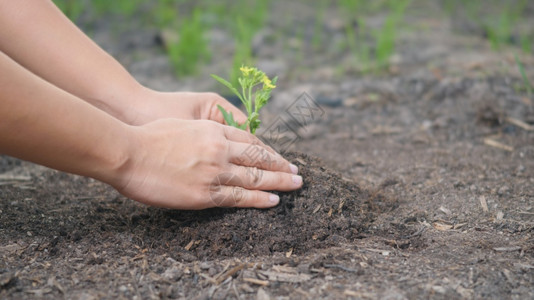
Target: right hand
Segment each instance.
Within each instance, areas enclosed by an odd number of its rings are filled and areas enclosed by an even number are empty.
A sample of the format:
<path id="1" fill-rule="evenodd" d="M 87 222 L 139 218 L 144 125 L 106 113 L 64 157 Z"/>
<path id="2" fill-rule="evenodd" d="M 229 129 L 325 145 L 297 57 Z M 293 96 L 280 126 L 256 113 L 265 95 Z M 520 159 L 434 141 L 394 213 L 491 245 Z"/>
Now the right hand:
<path id="1" fill-rule="evenodd" d="M 296 168 L 253 135 L 245 131 L 208 120 L 195 120 L 163 119 L 141 126 L 131 126 L 133 141 L 128 157 L 121 169 L 119 178 L 111 183 L 119 192 L 130 198 L 149 205 L 178 209 L 196 210 L 218 206 L 231 207 L 247 207 L 266 208 L 278 205 L 279 197 L 263 190 L 291 191 L 302 187 L 302 178 L 296 174 Z M 252 158 L 246 153 L 261 153 L 256 160 Z"/>

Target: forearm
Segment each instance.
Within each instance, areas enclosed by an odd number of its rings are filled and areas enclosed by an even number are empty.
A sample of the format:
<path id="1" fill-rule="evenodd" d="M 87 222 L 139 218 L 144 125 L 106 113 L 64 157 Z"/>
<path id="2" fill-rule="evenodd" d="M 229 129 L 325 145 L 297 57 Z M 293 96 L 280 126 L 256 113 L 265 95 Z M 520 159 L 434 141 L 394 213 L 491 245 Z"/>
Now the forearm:
<path id="1" fill-rule="evenodd" d="M 29 70 L 58 87 L 82 99 L 124 121 L 136 118 L 134 109 L 136 102 L 147 90 L 140 85 L 117 61 L 98 46 L 81 31 L 67 18 L 60 11 L 51 1 L 12 0 L 0 0 L 0 50 Z"/>
<path id="2" fill-rule="evenodd" d="M 34 75 L 0 52 L 0 112 L 0 152 L 60 170 L 91 177 L 107 182 L 116 182 L 119 176 L 121 167 L 127 159 L 128 140 L 130 127 L 102 111 Z"/>

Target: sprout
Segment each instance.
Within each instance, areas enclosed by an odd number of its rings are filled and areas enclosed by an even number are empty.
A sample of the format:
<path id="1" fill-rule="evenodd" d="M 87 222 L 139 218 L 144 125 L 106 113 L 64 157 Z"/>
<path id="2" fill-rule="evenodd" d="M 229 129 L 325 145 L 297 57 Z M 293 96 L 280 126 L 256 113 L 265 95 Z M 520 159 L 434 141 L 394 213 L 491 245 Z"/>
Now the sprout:
<path id="1" fill-rule="evenodd" d="M 238 80 L 241 90 L 241 92 L 228 81 L 216 75 L 212 75 L 212 77 L 225 86 L 237 96 L 244 105 L 248 115 L 247 121 L 245 123 L 241 124 L 234 120 L 233 114 L 227 111 L 218 104 L 218 108 L 223 115 L 224 119 L 228 125 L 244 130 L 248 127 L 251 133 L 254 135 L 261 122 L 259 118 L 259 111 L 269 100 L 271 92 L 276 86 L 277 76 L 272 80 L 262 71 L 252 67 L 242 66 L 240 69 L 242 76 L 238 78 Z"/>

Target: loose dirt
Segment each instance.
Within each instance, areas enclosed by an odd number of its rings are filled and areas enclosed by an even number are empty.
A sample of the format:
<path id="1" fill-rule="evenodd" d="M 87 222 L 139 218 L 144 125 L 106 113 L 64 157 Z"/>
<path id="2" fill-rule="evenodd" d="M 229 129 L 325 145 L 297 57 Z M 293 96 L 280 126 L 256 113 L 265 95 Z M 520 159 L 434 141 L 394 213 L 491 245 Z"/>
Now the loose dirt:
<path id="1" fill-rule="evenodd" d="M 107 298 L 250 299 L 350 298 L 365 299 L 534 299 L 534 99 L 525 89 L 514 58 L 518 50 L 510 46 L 494 52 L 485 38 L 466 29 L 457 14 L 452 22 L 437 1 L 416 1 L 406 16 L 409 28 L 401 28 L 393 67 L 380 73 L 363 74 L 349 68 L 340 77 L 339 65 L 349 65 L 352 55 L 332 56 L 330 51 L 344 31 L 327 12 L 324 26 L 329 34 L 317 51 L 305 30 L 301 49 L 297 47 L 298 32 L 281 30 L 286 12 L 294 12 L 295 24 L 314 24 L 314 15 L 307 2 L 275 2 L 269 27 L 254 40 L 259 64 L 280 75 L 279 86 L 264 114 L 263 126 L 271 125 L 304 91 L 313 97 L 325 113 L 305 126 L 293 129 L 300 138 L 285 156 L 299 166 L 305 185 L 299 192 L 281 193 L 281 204 L 273 209 L 215 209 L 197 212 L 150 208 L 126 199 L 109 187 L 91 179 L 65 174 L 6 157 L 0 158 L 0 298 L 91 299 Z M 217 86 L 207 74 L 225 74 L 231 63 L 232 40 L 216 29 L 210 35 L 218 50 L 200 78 L 176 80 L 159 45 L 151 42 L 156 32 L 134 24 L 114 39 L 109 20 L 101 20 L 94 29 L 93 37 L 122 61 L 142 83 L 155 88 L 170 90 L 214 90 Z M 519 54 L 529 77 L 534 81 L 534 61 L 531 55 Z M 278 41 L 270 35 L 278 31 L 286 37 Z M 384 18 L 378 14 L 377 25 Z"/>

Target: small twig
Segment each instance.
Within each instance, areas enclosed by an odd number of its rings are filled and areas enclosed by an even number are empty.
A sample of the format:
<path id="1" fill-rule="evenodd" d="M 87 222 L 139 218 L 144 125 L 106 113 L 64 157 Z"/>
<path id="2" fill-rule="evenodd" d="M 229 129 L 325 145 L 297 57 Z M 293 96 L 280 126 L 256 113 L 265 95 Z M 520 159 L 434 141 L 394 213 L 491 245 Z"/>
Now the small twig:
<path id="1" fill-rule="evenodd" d="M 267 286 L 269 285 L 269 281 L 265 280 L 263 280 L 252 278 L 243 278 L 243 281 L 258 285 L 263 286 Z"/>
<path id="2" fill-rule="evenodd" d="M 234 274 L 248 266 L 250 265 L 246 263 L 245 263 L 243 264 L 242 264 L 232 268 L 225 272 L 220 274 L 221 275 L 216 276 L 215 281 L 217 285 L 218 285 L 223 282 L 229 277 L 234 275 Z"/>
<path id="3" fill-rule="evenodd" d="M 507 120 L 506 121 L 527 131 L 534 131 L 534 126 L 533 126 L 522 121 L 521 120 L 509 117 L 505 119 Z"/>
<path id="4" fill-rule="evenodd" d="M 512 147 L 496 141 L 492 139 L 488 138 L 485 138 L 484 141 L 485 144 L 489 146 L 501 149 L 506 151 L 513 152 L 514 150 L 514 148 Z"/>
<path id="5" fill-rule="evenodd" d="M 488 211 L 489 213 L 489 210 L 486 199 L 485 200 L 485 196 L 481 195 L 483 196 L 480 196 L 479 201 L 481 205 L 483 211 L 487 213 Z"/>
<path id="6" fill-rule="evenodd" d="M 19 175 L 4 174 L 0 174 L 0 181 L 29 181 L 31 180 L 31 176 Z"/>
<path id="7" fill-rule="evenodd" d="M 500 247 L 494 248 L 492 249 L 498 252 L 510 252 L 517 251 L 523 249 L 519 246 L 514 246 L 510 247 Z"/>

